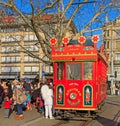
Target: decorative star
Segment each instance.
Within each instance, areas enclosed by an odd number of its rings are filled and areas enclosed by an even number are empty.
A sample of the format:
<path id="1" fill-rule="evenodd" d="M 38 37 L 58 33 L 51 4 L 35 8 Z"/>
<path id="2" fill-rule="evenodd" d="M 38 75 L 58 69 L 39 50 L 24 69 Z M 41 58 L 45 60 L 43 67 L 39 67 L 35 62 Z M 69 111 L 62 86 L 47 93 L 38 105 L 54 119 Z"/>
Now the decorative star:
<path id="1" fill-rule="evenodd" d="M 85 36 L 80 36 L 78 39 L 78 40 L 81 44 L 85 43 L 86 39 Z"/>
<path id="2" fill-rule="evenodd" d="M 55 45 L 56 41 L 57 42 L 56 38 L 52 37 L 50 40 L 51 45 Z"/>
<path id="3" fill-rule="evenodd" d="M 92 37 L 92 42 L 95 43 L 97 43 L 99 40 L 99 36 L 95 35 Z"/>
<path id="4" fill-rule="evenodd" d="M 66 44 L 70 41 L 69 40 L 66 36 L 65 38 L 62 39 L 64 40 L 62 40 L 64 44 Z"/>

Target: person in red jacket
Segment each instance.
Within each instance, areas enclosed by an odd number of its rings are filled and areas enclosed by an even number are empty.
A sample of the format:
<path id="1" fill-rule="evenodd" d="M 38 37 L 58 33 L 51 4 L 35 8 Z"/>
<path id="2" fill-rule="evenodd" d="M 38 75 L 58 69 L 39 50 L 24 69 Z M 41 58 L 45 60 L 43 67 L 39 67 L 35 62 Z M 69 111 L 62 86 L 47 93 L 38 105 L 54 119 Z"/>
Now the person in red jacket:
<path id="1" fill-rule="evenodd" d="M 6 118 L 9 118 L 10 114 L 11 107 L 12 101 L 12 97 L 10 100 L 8 96 L 5 96 L 4 101 L 4 103 L 5 115 Z"/>
<path id="2" fill-rule="evenodd" d="M 36 99 L 36 103 L 38 112 L 42 113 L 43 115 L 44 113 L 44 102 L 42 98 L 41 93 Z"/>

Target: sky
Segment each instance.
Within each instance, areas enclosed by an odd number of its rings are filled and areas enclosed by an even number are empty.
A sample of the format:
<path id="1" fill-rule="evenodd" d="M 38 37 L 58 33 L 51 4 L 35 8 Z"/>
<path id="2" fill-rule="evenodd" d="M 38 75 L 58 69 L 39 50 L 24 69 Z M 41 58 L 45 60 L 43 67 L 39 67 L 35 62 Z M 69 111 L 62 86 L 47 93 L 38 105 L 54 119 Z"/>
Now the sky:
<path id="1" fill-rule="evenodd" d="M 74 23 L 79 33 L 83 28 L 84 30 L 84 28 L 92 18 L 94 15 L 96 11 L 101 5 L 103 1 L 104 1 L 105 7 L 110 0 L 93 0 L 89 0 L 89 3 L 85 3 L 75 16 L 73 20 Z M 106 16 L 108 17 L 108 21 L 110 22 L 114 20 L 115 20 L 116 17 L 120 16 L 120 9 L 119 7 L 119 11 L 112 8 L 112 10 L 110 10 L 109 8 L 105 10 L 108 13 L 104 14 L 103 14 L 99 17 L 98 17 L 94 23 L 92 23 L 88 30 L 92 30 L 94 29 L 101 28 L 104 24 L 106 21 Z M 22 12 L 27 13 L 29 14 L 31 11 L 31 7 L 29 3 L 30 0 L 14 0 L 17 6 Z M 36 5 L 36 11 L 38 7 L 39 8 L 43 8 L 45 4 L 49 1 L 49 2 L 54 0 L 42 0 L 44 1 L 38 0 L 32 0 L 34 1 L 34 5 Z M 71 15 L 73 12 L 74 8 L 78 7 L 78 4 L 73 4 L 68 10 L 66 14 L 67 18 L 69 19 Z M 83 35 L 88 36 L 97 35 L 101 35 L 102 33 L 102 31 L 100 30 L 98 30 L 94 32 L 87 32 Z M 66 6 L 69 2 L 69 0 L 63 0 L 63 3 L 65 7 L 66 7 Z M 74 3 L 81 3 L 85 0 L 74 0 Z M 102 43 L 102 37 L 100 36 L 100 40 L 98 44 L 98 48 Z M 57 10 L 52 10 L 52 12 L 54 12 Z M 120 1 L 120 0 L 113 0 L 116 1 Z M 97 1 L 98 2 L 93 2 L 93 1 Z M 97 6 L 95 9 L 95 5 Z"/>
<path id="2" fill-rule="evenodd" d="M 83 29 L 84 29 L 84 28 L 92 18 L 93 17 L 95 13 L 101 5 L 102 2 L 104 2 L 104 4 L 106 7 L 109 2 L 109 0 L 96 0 L 98 2 L 94 2 L 92 1 L 96 1 L 94 0 L 89 0 L 90 3 L 85 3 L 78 13 L 77 12 L 75 19 L 74 17 L 74 22 L 79 32 L 80 31 Z M 116 17 L 120 16 L 120 9 L 119 7 L 119 11 L 112 8 L 113 9 L 107 8 L 102 15 L 97 18 L 95 22 L 91 24 L 91 27 L 89 27 L 88 31 L 91 30 L 102 28 L 102 27 L 106 22 L 106 17 L 108 18 L 108 22 L 110 22 L 114 21 Z M 100 36 L 100 40 L 97 45 L 98 47 L 99 48 L 102 43 L 102 37 L 101 35 L 103 34 L 102 30 L 97 30 L 93 32 L 87 32 L 83 35 L 87 36 L 98 35 Z M 73 13 L 73 7 L 71 7 L 68 14 L 67 15 L 69 19 L 70 15 L 71 14 Z M 76 4 L 77 2 L 81 3 L 84 1 L 82 0 L 75 0 Z M 72 6 L 74 6 L 74 7 L 79 5 L 77 4 Z M 70 0 L 63 0 L 68 2 Z M 95 5 L 97 6 L 95 9 Z"/>

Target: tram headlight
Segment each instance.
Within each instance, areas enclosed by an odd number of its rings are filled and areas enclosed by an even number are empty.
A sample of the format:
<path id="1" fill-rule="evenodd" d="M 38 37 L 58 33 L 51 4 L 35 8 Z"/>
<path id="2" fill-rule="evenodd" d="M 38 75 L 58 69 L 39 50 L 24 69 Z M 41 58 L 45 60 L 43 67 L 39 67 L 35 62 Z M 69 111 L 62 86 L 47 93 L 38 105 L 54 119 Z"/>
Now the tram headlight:
<path id="1" fill-rule="evenodd" d="M 75 93 L 71 93 L 70 95 L 70 99 L 73 100 L 77 99 L 76 98 L 76 94 Z"/>

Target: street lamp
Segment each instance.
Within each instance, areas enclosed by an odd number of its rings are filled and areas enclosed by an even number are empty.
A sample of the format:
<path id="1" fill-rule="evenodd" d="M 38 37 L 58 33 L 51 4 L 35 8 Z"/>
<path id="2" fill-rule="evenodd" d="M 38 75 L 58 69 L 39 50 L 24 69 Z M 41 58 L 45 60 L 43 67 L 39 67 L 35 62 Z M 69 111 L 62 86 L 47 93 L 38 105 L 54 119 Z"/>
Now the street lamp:
<path id="1" fill-rule="evenodd" d="M 115 79 L 114 74 L 114 70 L 113 57 L 114 54 L 113 49 L 113 22 L 111 25 L 111 87 L 110 85 L 111 94 L 112 96 L 115 92 L 115 88 L 114 79 Z"/>

